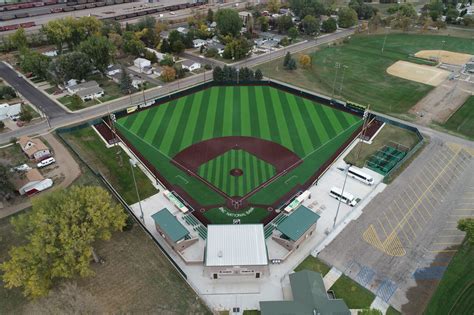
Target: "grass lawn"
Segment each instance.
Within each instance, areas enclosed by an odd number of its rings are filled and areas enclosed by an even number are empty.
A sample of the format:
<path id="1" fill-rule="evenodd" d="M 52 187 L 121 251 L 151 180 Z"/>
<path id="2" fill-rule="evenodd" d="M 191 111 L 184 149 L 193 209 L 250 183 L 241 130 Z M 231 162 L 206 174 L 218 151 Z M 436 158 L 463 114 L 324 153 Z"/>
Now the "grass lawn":
<path id="1" fill-rule="evenodd" d="M 449 315 L 464 314 L 471 314 L 474 307 L 474 246 L 464 242 L 464 243 L 451 261 L 428 305 L 424 313 L 427 314 L 445 314 Z"/>
<path id="2" fill-rule="evenodd" d="M 71 110 L 77 110 L 89 107 L 95 105 L 99 104 L 100 103 L 96 100 L 92 100 L 84 102 L 79 98 L 74 97 L 69 95 L 66 95 L 59 98 L 58 99 L 59 102 L 64 105 Z"/>
<path id="3" fill-rule="evenodd" d="M 389 308 L 387 310 L 385 315 L 400 315 L 402 314 L 391 306 L 389 306 Z"/>
<path id="4" fill-rule="evenodd" d="M 0 149 L 0 163 L 9 166 L 17 166 L 21 164 L 29 162 L 28 161 L 28 159 L 22 151 L 20 146 L 19 144 L 15 144 Z"/>
<path id="5" fill-rule="evenodd" d="M 114 233 L 110 241 L 99 241 L 95 246 L 99 255 L 105 259 L 105 264 L 92 264 L 95 275 L 87 278 L 59 282 L 51 292 L 49 297 L 33 301 L 26 299 L 18 289 L 9 290 L 4 288 L 0 279 L 0 308 L 4 314 L 19 314 L 23 313 L 40 314 L 55 313 L 60 314 L 65 311 L 69 313 L 84 313 L 84 309 L 94 309 L 93 313 L 155 313 L 178 314 L 212 314 L 188 285 L 178 274 L 154 242 L 136 225 L 131 231 Z M 13 245 L 20 245 L 21 239 L 14 234 L 9 217 L 0 219 L 0 263 L 8 258 L 8 250 Z M 61 293 L 59 288 L 61 284 L 67 284 L 69 294 Z M 87 306 L 81 305 L 81 301 L 87 301 Z"/>
<path id="6" fill-rule="evenodd" d="M 474 141 L 474 96 L 470 96 L 466 102 L 450 117 L 446 123 L 442 125 L 445 129 L 462 135 Z"/>
<path id="7" fill-rule="evenodd" d="M 374 294 L 351 279 L 345 275 L 342 275 L 333 285 L 330 289 L 335 293 L 336 298 L 342 298 L 350 309 L 365 309 L 370 308 L 371 304 L 375 298 Z"/>
<path id="8" fill-rule="evenodd" d="M 260 222 L 271 213 L 265 209 L 261 208 L 251 208 L 240 210 L 237 212 L 232 212 L 225 208 L 216 208 L 208 210 L 203 215 L 214 224 L 233 224 L 233 219 L 240 219 L 242 224 L 251 223 L 255 223 Z"/>
<path id="9" fill-rule="evenodd" d="M 107 149 L 103 142 L 93 130 L 90 128 L 85 128 L 69 133 L 62 134 L 68 143 L 80 152 L 81 156 L 95 169 L 102 173 L 111 183 L 114 187 L 121 195 L 127 203 L 131 204 L 138 201 L 136 194 L 130 167 L 127 156 L 123 150 L 118 147 Z M 135 167 L 135 175 L 141 199 L 144 199 L 156 193 L 156 190 L 146 175 L 139 169 Z"/>
<path id="10" fill-rule="evenodd" d="M 383 147 L 391 142 L 401 144 L 411 149 L 419 142 L 418 138 L 414 132 L 389 124 L 385 124 L 383 128 L 373 140 L 372 144 L 363 143 L 359 143 L 348 153 L 344 159 L 346 163 L 350 163 L 359 167 L 363 167 L 370 156 Z"/>
<path id="11" fill-rule="evenodd" d="M 45 92 L 51 95 L 52 94 L 57 90 L 59 89 L 55 86 L 52 86 L 52 87 L 45 89 Z"/>
<path id="12" fill-rule="evenodd" d="M 331 268 L 323 262 L 317 258 L 311 255 L 308 256 L 308 257 L 295 268 L 295 272 L 305 270 L 309 270 L 321 273 L 322 277 L 323 277 L 328 273 Z"/>
<path id="13" fill-rule="evenodd" d="M 424 63 L 426 62 L 409 56 L 420 50 L 441 49 L 442 41 L 445 40 L 444 49 L 459 52 L 472 53 L 472 39 L 447 36 L 398 34 L 392 34 L 387 36 L 384 53 L 381 52 L 385 35 L 359 35 L 353 36 L 348 43 L 323 48 L 316 51 L 312 50 L 308 52 L 312 58 L 312 68 L 307 70 L 300 68 L 294 71 L 283 70 L 282 58 L 258 66 L 265 76 L 279 80 L 327 95 L 332 95 L 334 89 L 335 97 L 349 100 L 365 105 L 370 104 L 373 110 L 402 116 L 414 105 L 431 90 L 431 86 L 406 80 L 387 74 L 386 69 L 396 61 L 401 60 Z M 341 67 L 337 72 L 335 66 L 336 62 L 348 67 Z M 298 53 L 294 57 L 298 59 Z"/>
<path id="14" fill-rule="evenodd" d="M 125 138 L 173 185 L 178 185 L 183 189 L 200 205 L 217 207 L 225 205 L 224 198 L 195 177 L 190 176 L 170 162 L 175 155 L 191 145 L 209 139 L 228 136 L 249 136 L 275 142 L 292 151 L 304 161 L 257 192 L 249 198 L 250 206 L 265 207 L 271 205 L 297 185 L 305 183 L 340 147 L 362 124 L 361 118 L 268 86 L 229 86 L 227 87 L 212 87 L 178 99 L 118 119 L 116 126 L 121 135 Z M 221 172 L 228 172 L 232 169 L 228 167 Z M 244 189 L 238 188 L 237 193 L 241 193 Z M 236 193 L 234 184 L 234 190 L 230 189 L 230 193 Z"/>
<path id="15" fill-rule="evenodd" d="M 259 315 L 262 313 L 258 310 L 244 310 L 243 315 Z"/>

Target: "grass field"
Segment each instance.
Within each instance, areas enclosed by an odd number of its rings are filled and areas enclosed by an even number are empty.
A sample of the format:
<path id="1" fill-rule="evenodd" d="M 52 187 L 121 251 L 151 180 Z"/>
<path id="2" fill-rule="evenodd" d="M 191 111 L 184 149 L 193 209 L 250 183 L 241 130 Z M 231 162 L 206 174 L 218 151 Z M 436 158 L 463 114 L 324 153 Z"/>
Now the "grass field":
<path id="1" fill-rule="evenodd" d="M 298 184 L 304 183 L 360 126 L 362 122 L 359 117 L 322 105 L 310 101 L 268 86 L 212 87 L 152 108 L 118 119 L 116 125 L 118 130 L 171 184 L 180 186 L 201 205 L 213 205 L 224 204 L 224 198 L 195 177 L 191 177 L 185 172 L 170 163 L 171 158 L 190 145 L 213 138 L 227 136 L 249 136 L 275 142 L 292 151 L 303 160 L 301 164 L 252 196 L 249 200 L 256 204 L 271 204 Z M 230 166 L 219 165 L 221 178 L 231 170 Z M 245 188 L 237 188 L 239 195 Z M 258 182 L 264 177 L 263 173 Z"/>
<path id="2" fill-rule="evenodd" d="M 298 265 L 295 269 L 296 273 L 298 271 L 305 270 L 309 270 L 321 273 L 322 277 L 323 277 L 328 273 L 331 268 L 323 262 L 317 258 L 311 255 L 309 255 L 305 260 Z"/>
<path id="3" fill-rule="evenodd" d="M 94 276 L 82 279 L 57 282 L 54 289 L 49 297 L 33 301 L 26 299 L 18 289 L 11 290 L 5 289 L 0 279 L 0 309 L 2 314 L 79 314 L 90 313 L 98 314 L 135 313 L 150 314 L 154 313 L 169 314 L 211 314 L 204 304 L 172 266 L 154 243 L 139 227 L 135 226 L 131 231 L 113 234 L 112 238 L 108 241 L 97 242 L 95 247 L 97 251 L 105 260 L 104 265 L 93 264 Z M 9 217 L 0 220 L 0 263 L 8 257 L 8 250 L 11 246 L 20 244 L 22 240 L 14 233 Z M 65 283 L 69 294 L 64 294 L 59 288 Z"/>
<path id="4" fill-rule="evenodd" d="M 334 291 L 336 298 L 342 298 L 350 309 L 368 309 L 375 298 L 374 294 L 351 279 L 343 274 L 333 285 L 330 289 Z"/>
<path id="5" fill-rule="evenodd" d="M 464 242 L 461 248 L 452 259 L 428 305 L 424 313 L 428 315 L 439 315 L 472 314 L 474 307 L 474 267 L 474 246 Z"/>
<path id="6" fill-rule="evenodd" d="M 268 163 L 243 150 L 231 150 L 201 165 L 198 170 L 199 175 L 230 196 L 243 196 L 250 192 L 258 186 L 266 181 L 276 174 L 275 167 Z M 232 176 L 228 170 L 239 169 L 244 173 L 240 176 Z"/>
<path id="7" fill-rule="evenodd" d="M 441 49 L 459 52 L 472 53 L 472 39 L 447 36 L 398 34 L 389 34 L 386 40 L 384 52 L 380 52 L 385 38 L 385 35 L 362 35 L 352 36 L 349 43 L 323 48 L 315 52 L 313 50 L 308 52 L 312 58 L 312 68 L 307 70 L 300 68 L 292 72 L 282 69 L 282 59 L 277 59 L 268 63 L 258 66 L 263 72 L 265 76 L 332 96 L 333 90 L 336 97 L 345 99 L 366 105 L 370 104 L 373 110 L 400 115 L 404 114 L 424 96 L 432 87 L 392 76 L 386 73 L 386 69 L 395 62 L 399 60 L 414 62 L 425 62 L 409 56 L 420 50 Z M 336 73 L 335 63 L 338 62 L 348 68 L 341 67 Z M 441 41 L 445 41 L 444 46 Z"/>
<path id="8" fill-rule="evenodd" d="M 472 140 L 474 140 L 474 96 L 471 96 L 448 120 L 448 121 L 441 126 L 448 130 L 462 135 L 467 137 Z"/>
<path id="9" fill-rule="evenodd" d="M 92 168 L 102 173 L 111 183 L 114 187 L 121 195 L 127 203 L 131 204 L 138 201 L 132 179 L 131 169 L 128 161 L 128 157 L 123 150 L 117 147 L 107 149 L 102 141 L 94 131 L 90 128 L 85 128 L 69 133 L 61 134 L 70 145 L 76 149 Z M 140 197 L 143 199 L 155 194 L 157 191 L 151 183 L 149 178 L 137 167 L 135 174 L 138 187 L 140 187 Z"/>

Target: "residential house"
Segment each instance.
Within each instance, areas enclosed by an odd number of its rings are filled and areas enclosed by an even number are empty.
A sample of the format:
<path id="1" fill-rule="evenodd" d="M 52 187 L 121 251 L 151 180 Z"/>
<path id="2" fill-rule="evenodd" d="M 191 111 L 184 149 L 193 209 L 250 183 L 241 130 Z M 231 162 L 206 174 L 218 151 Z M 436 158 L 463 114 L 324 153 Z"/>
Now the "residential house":
<path id="1" fill-rule="evenodd" d="M 153 69 L 153 74 L 158 75 L 156 76 L 161 76 L 161 75 L 163 68 L 164 67 L 158 66 Z"/>
<path id="2" fill-rule="evenodd" d="M 248 20 L 252 17 L 252 13 L 247 11 L 242 11 L 238 13 L 239 16 L 242 21 L 244 26 L 247 24 Z"/>
<path id="3" fill-rule="evenodd" d="M 104 91 L 101 87 L 97 86 L 95 86 L 90 88 L 77 91 L 75 94 L 80 97 L 83 102 L 89 101 L 90 100 L 99 98 L 104 96 L 105 92 Z"/>
<path id="4" fill-rule="evenodd" d="M 269 32 L 260 32 L 259 34 L 259 38 L 262 38 L 268 40 L 273 40 L 279 42 L 286 36 Z"/>
<path id="5" fill-rule="evenodd" d="M 48 178 L 44 178 L 38 170 L 39 169 L 30 169 L 25 172 L 19 173 L 14 173 L 12 176 L 12 182 L 16 190 L 22 195 L 26 195 L 30 196 L 47 189 L 53 185 L 53 181 Z"/>
<path id="6" fill-rule="evenodd" d="M 134 66 L 139 69 L 139 72 L 147 74 L 151 74 L 152 73 L 151 62 L 150 60 L 143 58 L 136 58 L 134 61 Z"/>
<path id="7" fill-rule="evenodd" d="M 0 104 L 0 121 L 8 118 L 14 120 L 18 119 L 21 111 L 21 103 L 14 104 L 10 105 L 6 103 L 4 104 Z"/>
<path id="8" fill-rule="evenodd" d="M 213 43 L 207 45 L 207 49 L 215 48 L 220 56 L 222 56 L 223 52 L 224 52 L 225 46 L 219 43 L 217 43 L 213 42 Z"/>
<path id="9" fill-rule="evenodd" d="M 133 76 L 132 79 L 132 86 L 136 89 L 140 89 L 142 84 L 146 81 L 137 76 Z"/>
<path id="10" fill-rule="evenodd" d="M 182 62 L 181 65 L 183 69 L 186 69 L 190 71 L 193 71 L 201 68 L 201 64 L 198 62 L 191 60 L 186 60 Z"/>
<path id="11" fill-rule="evenodd" d="M 160 33 L 160 37 L 163 39 L 168 39 L 169 37 L 169 32 L 167 31 L 161 31 Z"/>
<path id="12" fill-rule="evenodd" d="M 207 41 L 202 39 L 196 39 L 194 40 L 193 41 L 193 47 L 195 48 L 199 48 L 206 45 L 207 43 Z"/>
<path id="13" fill-rule="evenodd" d="M 185 35 L 185 33 L 186 35 L 189 31 L 190 30 L 184 27 L 178 27 L 177 30 L 178 32 Z"/>
<path id="14" fill-rule="evenodd" d="M 27 136 L 23 136 L 19 138 L 18 142 L 21 148 L 24 153 L 29 159 L 33 159 L 37 161 L 40 161 L 52 155 L 48 147 L 38 138 L 31 138 Z"/>
<path id="15" fill-rule="evenodd" d="M 166 56 L 167 54 L 162 53 L 150 48 L 144 48 L 148 51 L 154 53 L 157 58 L 158 62 L 162 61 Z"/>
<path id="16" fill-rule="evenodd" d="M 97 82 L 93 80 L 92 81 L 88 81 L 81 83 L 77 84 L 77 81 L 75 80 L 70 80 L 66 86 L 67 91 L 72 95 L 76 94 L 78 91 L 87 89 L 99 86 Z M 76 82 L 76 84 L 73 83 Z"/>

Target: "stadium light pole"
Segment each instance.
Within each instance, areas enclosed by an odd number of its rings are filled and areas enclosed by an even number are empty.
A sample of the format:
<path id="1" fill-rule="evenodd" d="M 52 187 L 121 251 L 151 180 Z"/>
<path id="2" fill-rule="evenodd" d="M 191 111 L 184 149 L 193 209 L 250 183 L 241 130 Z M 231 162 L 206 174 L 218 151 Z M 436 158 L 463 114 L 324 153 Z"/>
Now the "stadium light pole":
<path id="1" fill-rule="evenodd" d="M 139 193 L 134 172 L 134 168 L 136 167 L 138 162 L 135 160 L 131 158 L 130 157 L 129 161 L 133 179 L 137 196 L 139 205 L 140 213 L 140 219 L 144 224 L 144 216 Z"/>
<path id="2" fill-rule="evenodd" d="M 332 98 L 334 98 L 335 90 L 336 80 L 337 82 L 338 69 L 340 68 L 341 64 L 338 62 L 336 62 L 335 65 L 336 71 L 334 80 L 333 85 Z"/>
<path id="3" fill-rule="evenodd" d="M 351 165 L 349 163 L 344 170 L 345 176 L 345 177 L 342 189 L 341 195 L 345 194 L 344 193 L 345 188 L 348 175 L 348 171 Z M 337 220 L 338 215 L 340 208 L 342 198 L 339 198 L 338 206 L 337 209 L 336 214 L 334 218 L 333 226 L 333 230 L 334 230 Z"/>
<path id="4" fill-rule="evenodd" d="M 342 78 L 339 92 L 341 99 L 342 97 L 342 93 L 344 80 L 345 70 L 349 67 L 345 65 L 342 65 L 343 69 Z"/>
<path id="5" fill-rule="evenodd" d="M 384 49 L 386 42 L 388 34 L 388 31 L 389 27 L 385 27 L 385 35 L 383 44 L 381 52 L 382 54 L 384 53 Z"/>

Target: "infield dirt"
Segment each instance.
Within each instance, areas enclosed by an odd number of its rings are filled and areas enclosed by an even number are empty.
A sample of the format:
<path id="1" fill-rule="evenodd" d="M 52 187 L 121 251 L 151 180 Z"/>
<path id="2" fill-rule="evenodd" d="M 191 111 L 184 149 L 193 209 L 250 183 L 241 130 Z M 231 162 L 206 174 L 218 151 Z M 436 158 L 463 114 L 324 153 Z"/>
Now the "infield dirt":
<path id="1" fill-rule="evenodd" d="M 387 68 L 387 73 L 401 78 L 433 86 L 437 86 L 447 79 L 450 73 L 450 72 L 445 70 L 430 66 L 417 64 L 405 61 L 398 61 Z"/>
<path id="2" fill-rule="evenodd" d="M 473 55 L 462 53 L 454 52 L 443 50 L 421 50 L 415 54 L 415 57 L 431 60 L 435 60 L 444 63 L 455 65 L 463 65 L 469 61 L 474 57 Z"/>

